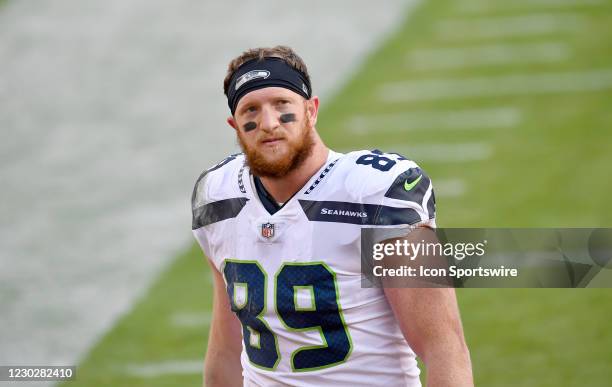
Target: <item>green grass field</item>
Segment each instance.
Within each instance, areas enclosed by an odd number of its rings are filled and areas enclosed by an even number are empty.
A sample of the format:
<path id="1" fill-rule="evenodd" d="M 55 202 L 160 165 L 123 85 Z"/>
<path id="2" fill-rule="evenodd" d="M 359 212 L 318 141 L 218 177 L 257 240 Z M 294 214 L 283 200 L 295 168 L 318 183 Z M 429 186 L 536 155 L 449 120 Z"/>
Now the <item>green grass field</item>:
<path id="1" fill-rule="evenodd" d="M 361 65 L 357 74 L 329 101 L 323 101 L 318 128 L 330 147 L 345 150 L 377 147 L 386 151 L 398 151 L 422 164 L 438 188 L 438 225 L 445 227 L 612 227 L 611 181 L 612 101 L 612 1 L 567 1 L 519 0 L 515 2 L 472 0 L 423 2 L 398 31 Z M 458 293 L 466 335 L 472 354 L 476 386 L 608 386 L 612 378 L 612 334 L 607 323 L 612 319 L 612 291 L 607 289 L 461 289 Z M 77 380 L 69 386 L 159 386 L 200 385 L 202 375 L 196 370 L 205 353 L 211 293 L 208 268 L 198 247 L 193 247 L 177 258 L 128 314 L 94 347 L 78 369 Z M 171 368 L 175 374 L 162 373 Z"/>

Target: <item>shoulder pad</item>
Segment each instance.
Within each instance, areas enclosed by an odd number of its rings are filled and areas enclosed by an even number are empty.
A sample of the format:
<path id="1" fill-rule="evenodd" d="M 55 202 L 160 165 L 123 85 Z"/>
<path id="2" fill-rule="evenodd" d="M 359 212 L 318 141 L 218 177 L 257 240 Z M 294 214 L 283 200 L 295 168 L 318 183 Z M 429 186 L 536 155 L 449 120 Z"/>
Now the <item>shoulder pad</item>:
<path id="1" fill-rule="evenodd" d="M 346 174 L 345 181 L 347 190 L 352 192 L 359 191 L 362 197 L 368 197 L 373 195 L 383 196 L 388 189 L 391 183 L 397 175 L 412 167 L 417 167 L 416 163 L 409 160 L 398 154 L 392 153 L 384 153 L 378 150 L 361 150 L 348 153 L 343 157 L 343 168 Z"/>
<path id="2" fill-rule="evenodd" d="M 244 196 L 245 192 L 242 174 L 244 170 L 244 156 L 241 152 L 229 156 L 220 162 L 206 170 L 199 176 L 195 184 L 192 196 L 192 210 L 211 202 L 239 196 Z"/>
<path id="3" fill-rule="evenodd" d="M 344 169 L 345 173 L 345 188 L 348 193 L 358 193 L 354 199 L 366 203 L 375 203 L 398 207 L 411 207 L 422 211 L 426 218 L 432 219 L 435 215 L 435 199 L 431 182 L 426 173 L 413 161 L 408 159 L 397 153 L 384 153 L 378 150 L 349 152 L 345 157 Z"/>

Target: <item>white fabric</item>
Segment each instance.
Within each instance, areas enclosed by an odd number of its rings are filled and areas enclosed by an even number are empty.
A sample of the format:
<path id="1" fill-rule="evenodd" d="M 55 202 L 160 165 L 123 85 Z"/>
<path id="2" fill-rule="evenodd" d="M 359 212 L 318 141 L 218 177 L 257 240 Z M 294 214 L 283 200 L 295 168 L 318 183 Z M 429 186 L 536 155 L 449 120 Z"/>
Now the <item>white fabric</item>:
<path id="1" fill-rule="evenodd" d="M 299 200 L 349 202 L 414 208 L 421 217 L 420 222 L 436 227 L 433 215 L 428 214 L 426 204 L 432 189 L 430 185 L 422 204 L 383 197 L 398 175 L 417 166 L 413 161 L 399 159 L 389 171 L 383 172 L 368 165 L 355 164 L 358 157 L 371 153 L 367 151 L 352 152 L 345 155 L 330 151 L 328 161 L 296 195 L 277 213 L 270 215 L 261 204 L 248 179 L 248 168 L 243 168 L 244 194 L 237 183 L 239 172 L 245 160 L 242 155 L 220 168 L 209 173 L 196 189 L 195 204 L 209 203 L 229 198 L 245 197 L 249 199 L 244 207 L 236 217 L 217 222 L 194 230 L 195 237 L 216 268 L 222 272 L 225 259 L 244 260 L 257 260 L 267 276 L 267 307 L 263 318 L 278 339 L 280 359 L 273 372 L 252 366 L 243 347 L 241 358 L 245 385 L 278 385 L 311 386 L 337 385 L 364 386 L 382 385 L 391 386 L 421 386 L 415 355 L 405 340 L 381 288 L 361 288 L 360 253 L 360 225 L 325 221 L 309 221 Z M 291 366 L 291 355 L 297 348 L 321 344 L 321 337 L 315 329 L 299 332 L 287 330 L 278 317 L 275 305 L 274 277 L 284 262 L 307 262 L 322 261 L 336 274 L 339 306 L 352 341 L 352 350 L 344 363 L 316 371 L 294 372 Z M 261 227 L 263 223 L 274 223 L 274 236 L 267 238 L 262 236 Z M 313 190 L 308 190 L 330 163 L 339 159 Z"/>

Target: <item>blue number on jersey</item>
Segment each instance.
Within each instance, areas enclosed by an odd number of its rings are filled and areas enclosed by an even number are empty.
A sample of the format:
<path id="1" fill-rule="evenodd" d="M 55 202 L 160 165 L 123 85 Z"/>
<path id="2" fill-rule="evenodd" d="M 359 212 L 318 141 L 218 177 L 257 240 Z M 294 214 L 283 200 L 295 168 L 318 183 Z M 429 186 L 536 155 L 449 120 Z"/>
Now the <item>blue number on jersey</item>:
<path id="1" fill-rule="evenodd" d="M 245 347 L 248 357 L 253 364 L 268 369 L 274 369 L 278 363 L 280 357 L 277 346 L 277 339 L 265 322 L 261 317 L 266 311 L 265 303 L 266 297 L 266 276 L 258 263 L 251 261 L 237 261 L 227 260 L 223 271 L 227 282 L 227 288 L 232 310 L 242 322 Z M 238 284 L 241 287 L 244 303 L 238 303 Z"/>
<path id="2" fill-rule="evenodd" d="M 375 169 L 385 172 L 390 170 L 396 163 L 396 161 L 390 159 L 390 158 L 380 155 L 380 151 L 373 151 L 373 153 L 360 156 L 356 161 L 356 164 L 365 165 L 371 165 Z"/>
<path id="3" fill-rule="evenodd" d="M 352 344 L 340 310 L 334 272 L 322 263 L 307 263 L 303 264 L 284 264 L 275 279 L 276 299 L 276 307 L 280 320 L 291 331 L 319 330 L 323 345 L 299 348 L 292 354 L 291 363 L 292 369 L 297 372 L 324 368 L 336 365 L 346 360 L 351 352 Z M 257 262 L 251 261 L 226 260 L 223 271 L 227 282 L 227 289 L 232 309 L 237 315 L 243 325 L 243 336 L 246 352 L 251 363 L 257 366 L 274 370 L 280 359 L 276 337 L 261 316 L 266 312 L 265 301 L 266 275 Z M 300 289 L 308 289 L 311 295 L 311 308 L 300 308 L 296 292 Z M 240 286 L 242 291 L 241 300 L 237 296 L 237 290 Z"/>
<path id="4" fill-rule="evenodd" d="M 329 367 L 345 361 L 351 350 L 351 343 L 341 313 L 337 300 L 337 292 L 334 273 L 323 263 L 292 264 L 286 263 L 277 275 L 277 288 L 276 301 L 278 314 L 285 325 L 292 330 L 318 330 L 324 345 L 297 349 L 292 355 L 291 364 L 294 371 L 305 371 Z M 298 305 L 297 289 L 310 289 L 312 299 L 312 308 L 303 309 Z"/>

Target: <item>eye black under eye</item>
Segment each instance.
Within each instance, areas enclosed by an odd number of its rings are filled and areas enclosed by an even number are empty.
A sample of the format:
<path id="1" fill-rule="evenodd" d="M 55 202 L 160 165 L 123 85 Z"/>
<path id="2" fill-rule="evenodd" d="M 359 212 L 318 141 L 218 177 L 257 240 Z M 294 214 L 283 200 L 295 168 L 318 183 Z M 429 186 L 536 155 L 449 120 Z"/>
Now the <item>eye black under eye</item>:
<path id="1" fill-rule="evenodd" d="M 296 121 L 296 117 L 295 114 L 291 113 L 284 113 L 286 114 L 281 114 L 280 119 L 281 122 L 283 123 L 287 123 Z"/>
<path id="2" fill-rule="evenodd" d="M 242 126 L 245 132 L 251 131 L 255 129 L 256 129 L 257 125 L 255 122 L 248 122 Z"/>

